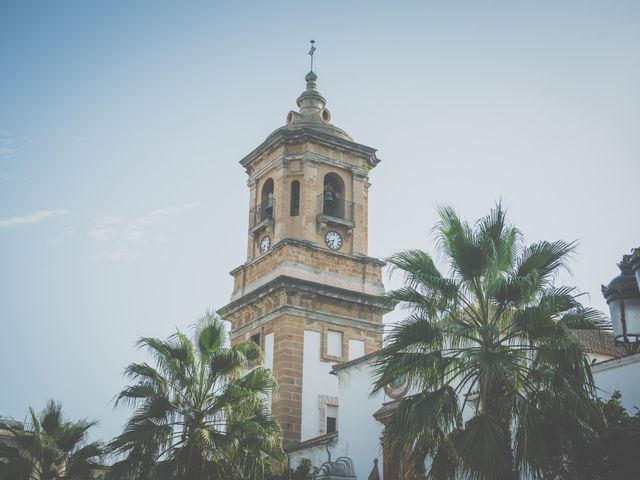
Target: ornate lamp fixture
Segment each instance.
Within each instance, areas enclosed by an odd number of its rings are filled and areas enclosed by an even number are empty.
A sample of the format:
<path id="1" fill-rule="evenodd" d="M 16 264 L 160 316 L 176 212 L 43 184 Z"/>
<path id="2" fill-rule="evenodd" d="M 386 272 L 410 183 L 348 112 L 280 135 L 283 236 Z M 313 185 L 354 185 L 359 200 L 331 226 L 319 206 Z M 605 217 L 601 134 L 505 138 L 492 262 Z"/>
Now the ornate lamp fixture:
<path id="1" fill-rule="evenodd" d="M 635 275 L 638 286 L 640 290 L 640 247 L 639 247 L 632 250 L 631 258 L 630 263 L 632 270 Z"/>
<path id="2" fill-rule="evenodd" d="M 602 292 L 609 306 L 615 340 L 617 345 L 623 345 L 629 354 L 637 352 L 640 345 L 640 290 L 631 265 L 631 255 L 624 255 L 622 260 L 618 265 L 622 273 L 616 277 L 606 286 L 602 285 Z M 633 254 L 636 256 L 637 248 Z M 635 271 L 638 272 L 638 266 Z"/>

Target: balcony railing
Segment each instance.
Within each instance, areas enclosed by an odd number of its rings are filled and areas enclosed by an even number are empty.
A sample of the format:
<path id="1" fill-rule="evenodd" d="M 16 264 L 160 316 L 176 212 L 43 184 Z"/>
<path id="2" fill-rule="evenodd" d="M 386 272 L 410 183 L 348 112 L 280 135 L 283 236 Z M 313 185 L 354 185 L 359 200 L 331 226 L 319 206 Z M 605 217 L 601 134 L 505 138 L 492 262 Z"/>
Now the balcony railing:
<path id="1" fill-rule="evenodd" d="M 250 221 L 249 228 L 252 229 L 266 220 L 275 218 L 274 217 L 275 199 L 270 199 L 260 204 L 256 207 L 250 210 Z"/>
<path id="2" fill-rule="evenodd" d="M 340 199 L 334 193 L 326 192 L 318 196 L 318 211 L 323 215 L 327 217 L 343 220 L 350 222 L 354 222 L 355 203 Z"/>

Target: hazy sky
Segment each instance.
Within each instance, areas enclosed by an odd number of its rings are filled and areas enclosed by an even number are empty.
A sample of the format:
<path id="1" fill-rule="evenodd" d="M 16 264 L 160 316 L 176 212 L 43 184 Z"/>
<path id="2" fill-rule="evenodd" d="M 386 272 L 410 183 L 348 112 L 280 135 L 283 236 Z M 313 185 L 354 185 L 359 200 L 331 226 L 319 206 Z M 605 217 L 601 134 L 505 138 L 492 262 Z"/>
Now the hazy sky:
<path id="1" fill-rule="evenodd" d="M 233 288 L 228 271 L 244 262 L 246 251 L 248 194 L 246 175 L 238 161 L 282 124 L 304 86 L 309 38 L 316 39 L 319 86 L 336 125 L 350 132 L 356 141 L 378 148 L 382 163 L 372 172 L 370 196 L 370 254 L 381 258 L 401 249 L 417 247 L 434 251 L 430 230 L 436 221 L 436 204 L 449 203 L 470 220 L 482 215 L 501 197 L 529 243 L 541 239 L 581 240 L 571 282 L 592 295 L 585 302 L 605 310 L 599 287 L 617 274 L 616 261 L 640 240 L 638 213 L 640 161 L 640 1 L 519 2 L 433 1 L 380 3 L 342 0 L 317 2 L 1 1 L 0 12 L 0 414 L 22 419 L 29 404 L 40 410 L 48 397 L 62 401 L 68 416 L 99 419 L 98 439 L 118 434 L 129 411 L 113 410 L 112 397 L 125 385 L 121 373 L 127 363 L 146 358 L 133 344 L 141 335 L 166 337 L 177 327 L 185 329 L 207 309 L 226 304 Z"/>

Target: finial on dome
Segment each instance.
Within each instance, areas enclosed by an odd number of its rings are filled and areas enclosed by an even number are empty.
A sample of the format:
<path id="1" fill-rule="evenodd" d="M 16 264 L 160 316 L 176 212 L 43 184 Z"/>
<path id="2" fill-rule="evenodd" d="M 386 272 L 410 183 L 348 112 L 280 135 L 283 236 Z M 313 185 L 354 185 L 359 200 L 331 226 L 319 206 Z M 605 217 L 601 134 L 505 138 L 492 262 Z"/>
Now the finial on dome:
<path id="1" fill-rule="evenodd" d="M 310 49 L 308 53 L 310 56 L 310 72 L 313 72 L 313 60 L 314 60 L 313 56 L 316 49 L 314 45 L 315 44 L 315 40 L 311 39 L 313 40 L 310 40 L 310 45 L 311 45 Z"/>
<path id="2" fill-rule="evenodd" d="M 311 69 L 305 76 L 306 86 L 306 90 L 301 93 L 297 100 L 297 104 L 300 112 L 290 111 L 287 117 L 287 125 L 295 124 L 304 125 L 316 125 L 330 126 L 331 116 L 329 111 L 325 107 L 326 101 L 317 89 L 317 76 L 313 69 L 314 66 L 315 40 L 310 41 L 311 46 L 309 52 Z M 345 133 L 340 133 L 349 139 L 351 138 Z"/>
<path id="3" fill-rule="evenodd" d="M 317 88 L 317 76 L 314 71 L 310 71 L 305 77 L 306 85 L 307 90 L 316 90 Z"/>
<path id="4" fill-rule="evenodd" d="M 317 86 L 316 81 L 318 77 L 313 70 L 314 62 L 314 53 L 316 49 L 315 45 L 315 40 L 312 39 L 310 42 L 311 46 L 308 53 L 310 57 L 310 69 L 309 73 L 305 77 L 307 90 L 316 90 Z"/>

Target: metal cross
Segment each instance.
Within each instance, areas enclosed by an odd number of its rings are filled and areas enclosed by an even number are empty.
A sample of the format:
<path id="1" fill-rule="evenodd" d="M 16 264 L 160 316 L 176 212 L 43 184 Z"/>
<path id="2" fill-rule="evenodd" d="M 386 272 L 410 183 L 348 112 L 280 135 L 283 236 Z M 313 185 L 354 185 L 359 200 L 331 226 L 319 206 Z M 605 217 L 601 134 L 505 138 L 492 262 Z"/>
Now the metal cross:
<path id="1" fill-rule="evenodd" d="M 310 55 L 311 59 L 310 58 L 311 66 L 311 71 L 313 71 L 313 56 L 316 49 L 314 45 L 315 44 L 315 40 L 311 39 L 313 40 L 310 40 L 311 47 L 308 53 Z"/>

